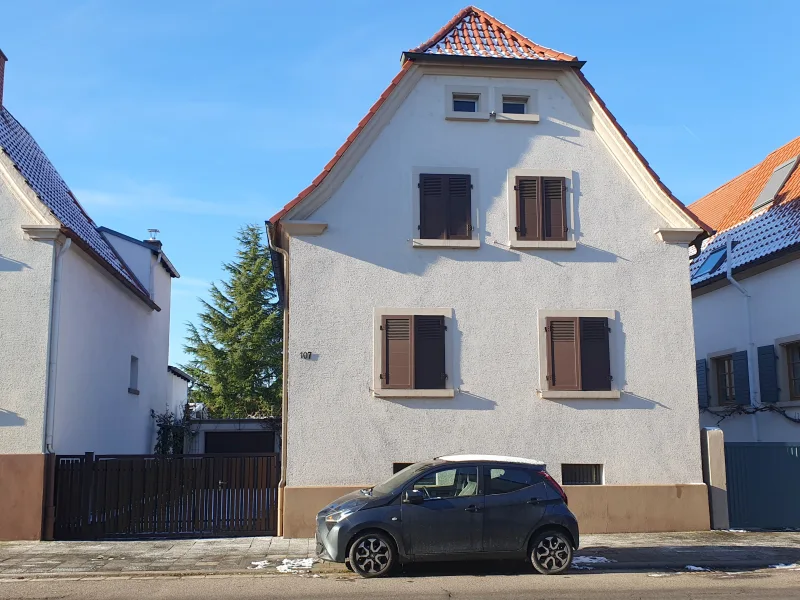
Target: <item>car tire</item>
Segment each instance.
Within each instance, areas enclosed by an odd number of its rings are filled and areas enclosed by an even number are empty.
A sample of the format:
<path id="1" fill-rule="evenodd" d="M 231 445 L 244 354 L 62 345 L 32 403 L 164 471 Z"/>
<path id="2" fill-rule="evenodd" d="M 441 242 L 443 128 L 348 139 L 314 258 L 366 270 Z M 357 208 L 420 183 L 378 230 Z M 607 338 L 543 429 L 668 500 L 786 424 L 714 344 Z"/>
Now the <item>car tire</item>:
<path id="1" fill-rule="evenodd" d="M 562 573 L 570 567 L 573 556 L 573 549 L 569 537 L 560 530 L 546 530 L 536 535 L 533 540 L 531 546 L 530 559 L 533 566 L 538 572 L 548 575 L 553 575 Z"/>
<path id="2" fill-rule="evenodd" d="M 352 571 L 361 577 L 368 578 L 382 577 L 387 575 L 395 565 L 397 554 L 393 541 L 385 534 L 381 532 L 369 532 L 357 537 L 351 545 L 348 558 Z"/>
<path id="3" fill-rule="evenodd" d="M 350 571 L 353 572 L 353 568 L 350 562 L 349 558 L 347 559 L 346 559 L 344 563 L 346 568 Z"/>

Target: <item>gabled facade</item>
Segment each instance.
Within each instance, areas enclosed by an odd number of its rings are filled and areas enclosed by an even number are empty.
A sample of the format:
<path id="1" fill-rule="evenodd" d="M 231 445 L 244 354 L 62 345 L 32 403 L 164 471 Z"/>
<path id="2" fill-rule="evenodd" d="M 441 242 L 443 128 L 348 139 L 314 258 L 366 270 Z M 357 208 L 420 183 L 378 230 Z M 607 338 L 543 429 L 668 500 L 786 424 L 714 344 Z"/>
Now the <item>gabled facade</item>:
<path id="1" fill-rule="evenodd" d="M 45 456 L 54 454 L 115 453 L 142 454 L 152 452 L 155 430 L 149 411 L 163 412 L 171 398 L 168 362 L 171 279 L 179 276 L 156 240 L 141 241 L 94 224 L 31 135 L 4 106 L 0 105 L 0 337 L 0 486 L 0 539 L 37 539 L 42 535 Z M 6 60 L 0 52 L 0 68 Z M 0 99 L 3 80 L 0 76 Z"/>
<path id="2" fill-rule="evenodd" d="M 581 73 L 583 62 L 570 55 L 542 47 L 477 8 L 467 6 L 426 43 L 402 54 L 402 69 L 320 175 L 268 223 L 285 309 L 284 444 L 280 518 L 285 536 L 311 535 L 315 511 L 342 493 L 382 481 L 403 464 L 451 453 L 514 455 L 542 460 L 566 488 L 583 531 L 652 531 L 708 528 L 708 502 L 701 474 L 686 247 L 710 229 L 682 205 L 660 181 Z"/>
<path id="3" fill-rule="evenodd" d="M 755 166 L 693 204 L 691 208 L 704 217 L 719 232 L 704 242 L 702 250 L 693 260 L 691 271 L 698 385 L 702 423 L 722 427 L 727 442 L 771 442 L 800 443 L 800 319 L 800 204 L 800 170 L 796 169 L 800 150 L 800 137 L 771 153 Z"/>

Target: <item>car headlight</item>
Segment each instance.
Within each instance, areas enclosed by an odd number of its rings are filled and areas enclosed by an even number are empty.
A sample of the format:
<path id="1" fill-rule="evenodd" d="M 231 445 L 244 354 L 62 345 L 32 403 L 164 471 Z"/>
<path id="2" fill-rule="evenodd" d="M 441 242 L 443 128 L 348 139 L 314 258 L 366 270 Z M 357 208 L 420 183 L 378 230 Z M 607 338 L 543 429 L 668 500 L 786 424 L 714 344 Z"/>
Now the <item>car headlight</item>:
<path id="1" fill-rule="evenodd" d="M 354 511 L 350 509 L 346 509 L 341 511 L 335 512 L 328 514 L 325 518 L 326 523 L 337 523 L 343 520 L 353 513 Z"/>

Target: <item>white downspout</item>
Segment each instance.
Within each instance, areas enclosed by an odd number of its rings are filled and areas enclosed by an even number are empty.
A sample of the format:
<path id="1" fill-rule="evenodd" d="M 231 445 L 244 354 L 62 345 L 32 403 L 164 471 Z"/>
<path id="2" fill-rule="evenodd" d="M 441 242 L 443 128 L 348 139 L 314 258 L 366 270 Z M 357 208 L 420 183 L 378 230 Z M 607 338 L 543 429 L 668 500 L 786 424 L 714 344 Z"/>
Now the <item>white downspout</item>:
<path id="1" fill-rule="evenodd" d="M 55 413 L 57 362 L 60 322 L 62 265 L 63 257 L 71 247 L 72 240 L 67 238 L 56 256 L 54 268 L 51 315 L 51 324 L 49 348 L 45 422 L 45 453 L 53 453 L 53 438 Z"/>
<path id="2" fill-rule="evenodd" d="M 750 301 L 751 297 L 744 287 L 732 277 L 732 241 L 729 236 L 727 241 L 726 250 L 726 276 L 728 281 L 744 296 L 745 302 L 747 329 L 747 343 L 748 370 L 750 393 L 750 403 L 754 408 L 760 406 L 759 390 L 756 384 L 756 374 L 755 361 L 757 357 L 756 350 L 753 338 Z M 760 441 L 760 435 L 757 417 L 757 413 L 753 413 L 752 426 L 754 441 Z"/>

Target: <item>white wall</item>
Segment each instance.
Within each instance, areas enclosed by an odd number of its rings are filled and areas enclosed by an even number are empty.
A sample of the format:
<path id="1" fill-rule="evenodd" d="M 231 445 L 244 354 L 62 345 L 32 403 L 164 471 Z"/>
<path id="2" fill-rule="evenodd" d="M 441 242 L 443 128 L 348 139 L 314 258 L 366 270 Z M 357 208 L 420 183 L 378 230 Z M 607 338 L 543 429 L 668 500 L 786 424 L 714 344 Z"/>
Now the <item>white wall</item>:
<path id="1" fill-rule="evenodd" d="M 659 243 L 652 231 L 666 224 L 646 202 L 556 81 L 446 77 L 425 75 L 335 195 L 310 218 L 328 223 L 328 230 L 319 237 L 292 238 L 289 343 L 288 485 L 356 485 L 378 481 L 391 474 L 392 462 L 414 461 L 454 452 L 508 454 L 543 459 L 557 477 L 562 463 L 604 463 L 607 484 L 688 483 L 701 481 L 688 266 L 685 248 Z M 451 307 L 454 311 L 453 347 L 457 393 L 455 399 L 378 399 L 371 396 L 374 307 Z M 539 378 L 537 309 L 577 309 L 616 309 L 622 327 L 613 336 L 625 364 L 613 366 L 623 391 L 621 400 L 542 401 L 535 393 Z M 508 250 L 506 171 L 512 167 L 574 170 L 577 193 L 577 250 Z M 479 216 L 479 250 L 411 248 L 413 203 L 418 199 L 413 168 L 460 167 L 479 170 L 473 196 Z M 445 121 L 443 88 L 447 83 L 520 88 L 531 84 L 539 89 L 540 125 Z M 300 352 L 313 352 L 315 360 L 300 360 Z"/>
<path id="2" fill-rule="evenodd" d="M 43 432 L 46 401 L 46 386 L 51 293 L 54 255 L 53 242 L 26 240 L 20 226 L 38 223 L 10 190 L 6 181 L 0 175 L 0 454 L 21 453 L 41 453 L 43 449 Z"/>
<path id="3" fill-rule="evenodd" d="M 103 235 L 111 244 L 130 269 L 148 291 L 153 292 L 149 289 L 150 283 L 150 276 L 153 254 L 151 250 L 140 245 L 127 240 L 106 230 Z"/>
<path id="4" fill-rule="evenodd" d="M 751 307 L 753 340 L 756 347 L 775 343 L 779 339 L 800 334 L 800 259 L 739 281 L 751 296 Z M 728 350 L 747 350 L 747 327 L 745 298 L 732 286 L 728 285 L 712 292 L 695 297 L 693 301 L 696 358 L 707 358 L 712 354 Z M 719 425 L 723 430 L 727 442 L 769 441 L 800 442 L 800 425 L 792 422 L 777 414 L 762 413 L 754 416 L 739 415 L 726 418 Z M 781 404 L 788 400 L 788 370 L 784 350 L 778 346 L 779 363 L 778 367 Z M 702 426 L 716 426 L 720 416 L 703 412 L 701 419 Z M 800 403 L 784 405 L 790 415 L 800 418 Z M 713 378 L 713 370 L 709 369 L 709 379 Z"/>
<path id="5" fill-rule="evenodd" d="M 188 382 L 185 380 L 171 373 L 168 376 L 169 394 L 168 407 L 177 417 L 182 418 L 188 395 Z"/>
<path id="6" fill-rule="evenodd" d="M 154 311 L 105 273 L 92 259 L 73 246 L 64 258 L 55 415 L 54 449 L 58 454 L 78 454 L 88 451 L 99 453 L 151 453 L 154 429 L 149 410 L 164 411 L 170 399 L 170 376 L 167 372 L 171 278 L 160 265 L 155 268 L 155 301 L 161 308 L 161 312 Z M 128 393 L 130 360 L 131 354 L 139 358 L 139 396 Z M 149 249 L 141 248 L 143 253 L 152 254 Z"/>

